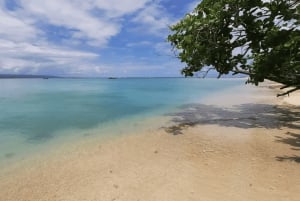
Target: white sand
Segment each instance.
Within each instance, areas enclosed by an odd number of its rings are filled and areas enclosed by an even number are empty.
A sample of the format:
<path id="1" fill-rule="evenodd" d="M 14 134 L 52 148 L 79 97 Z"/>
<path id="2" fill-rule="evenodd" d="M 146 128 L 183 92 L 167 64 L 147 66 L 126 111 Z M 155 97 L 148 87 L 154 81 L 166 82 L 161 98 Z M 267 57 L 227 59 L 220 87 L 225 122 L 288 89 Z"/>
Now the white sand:
<path id="1" fill-rule="evenodd" d="M 298 127 L 291 127 L 295 122 L 282 125 L 273 121 L 284 112 L 280 112 L 272 116 L 270 111 L 277 102 L 281 103 L 283 99 L 277 99 L 273 91 L 268 88 L 254 88 L 246 86 L 245 90 L 237 89 L 237 93 L 231 94 L 225 92 L 221 95 L 205 99 L 207 104 L 214 104 L 216 108 L 201 106 L 198 112 L 196 107 L 190 109 L 188 113 L 182 112 L 181 120 L 188 118 L 197 119 L 203 108 L 208 110 L 211 119 L 199 119 L 189 126 L 187 123 L 177 123 L 167 129 L 147 129 L 121 137 L 103 140 L 97 140 L 93 139 L 70 146 L 63 147 L 47 157 L 29 162 L 20 167 L 12 168 L 0 177 L 0 200 L 7 201 L 106 201 L 202 201 L 228 200 L 232 201 L 253 200 L 266 201 L 298 201 L 300 197 L 300 160 L 299 146 L 300 133 Z M 290 105 L 281 107 L 296 112 L 300 112 L 297 108 Z M 184 134 L 174 135 L 165 131 L 179 131 Z M 217 110 L 228 111 L 218 115 Z M 296 117 L 288 121 L 295 121 L 300 120 Z M 244 107 L 236 107 L 231 105 L 239 105 Z"/>
<path id="2" fill-rule="evenodd" d="M 287 95 L 284 99 L 284 103 L 285 102 L 292 105 L 300 106 L 300 92 L 298 91 L 297 91 L 293 93 L 288 96 Z"/>

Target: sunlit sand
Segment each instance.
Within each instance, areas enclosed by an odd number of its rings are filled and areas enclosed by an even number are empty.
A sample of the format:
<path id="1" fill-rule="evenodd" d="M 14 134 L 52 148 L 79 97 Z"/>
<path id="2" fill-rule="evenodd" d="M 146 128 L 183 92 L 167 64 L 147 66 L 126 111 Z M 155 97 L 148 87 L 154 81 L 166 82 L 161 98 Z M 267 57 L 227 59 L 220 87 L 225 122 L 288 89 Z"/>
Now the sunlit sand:
<path id="1" fill-rule="evenodd" d="M 42 201 L 46 200 L 57 201 L 91 200 L 112 201 L 122 200 L 133 201 L 164 201 L 177 201 L 203 200 L 207 201 L 224 200 L 236 201 L 247 200 L 273 201 L 285 200 L 294 201 L 299 200 L 300 184 L 299 125 L 300 111 L 299 107 L 291 104 L 295 99 L 299 100 L 299 94 L 291 94 L 290 99 L 282 98 L 276 98 L 276 91 L 265 85 L 258 88 L 250 86 L 242 86 L 230 91 L 224 91 L 208 98 L 197 104 L 187 105 L 160 119 L 146 119 L 137 123 L 141 126 L 129 134 L 104 139 L 100 137 L 90 136 L 83 141 L 72 144 L 61 145 L 53 152 L 24 162 L 5 171 L 0 178 L 0 199 L 7 201 Z"/>

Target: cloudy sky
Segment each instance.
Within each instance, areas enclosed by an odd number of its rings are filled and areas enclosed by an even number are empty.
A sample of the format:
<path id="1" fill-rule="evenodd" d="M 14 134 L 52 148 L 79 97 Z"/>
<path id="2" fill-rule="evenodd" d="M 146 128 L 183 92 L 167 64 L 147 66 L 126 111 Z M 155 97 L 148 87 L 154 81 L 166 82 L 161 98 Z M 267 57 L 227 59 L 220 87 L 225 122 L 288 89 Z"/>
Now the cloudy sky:
<path id="1" fill-rule="evenodd" d="M 168 33 L 168 25 L 174 24 L 195 6 L 200 1 L 190 0 L 0 0 L 0 73 L 37 74 L 80 76 L 180 76 L 180 69 L 184 66 L 173 55 L 166 40 Z"/>

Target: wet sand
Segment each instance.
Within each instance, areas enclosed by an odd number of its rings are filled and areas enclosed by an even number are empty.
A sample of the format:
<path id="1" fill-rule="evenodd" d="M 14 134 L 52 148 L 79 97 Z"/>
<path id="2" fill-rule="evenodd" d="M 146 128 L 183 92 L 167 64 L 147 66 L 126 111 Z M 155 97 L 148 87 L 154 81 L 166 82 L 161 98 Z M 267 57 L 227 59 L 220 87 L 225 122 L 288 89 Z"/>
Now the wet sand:
<path id="1" fill-rule="evenodd" d="M 72 201 L 76 200 L 101 201 L 154 201 L 188 201 L 192 200 L 199 201 L 227 200 L 236 201 L 247 200 L 274 201 L 299 200 L 300 194 L 300 107 L 294 105 L 286 98 L 276 98 L 276 92 L 269 83 L 258 88 L 247 86 L 242 86 L 231 91 L 224 91 L 207 98 L 196 104 L 186 105 L 161 119 L 145 122 L 152 127 L 145 125 L 141 129 L 128 135 L 102 140 L 92 136 L 84 141 L 76 144 L 62 146 L 48 155 L 28 161 L 6 170 L 0 177 L 0 201 Z M 291 94 L 290 98 L 297 99 L 300 94 Z M 156 122 L 163 122 L 162 125 L 152 126 Z"/>

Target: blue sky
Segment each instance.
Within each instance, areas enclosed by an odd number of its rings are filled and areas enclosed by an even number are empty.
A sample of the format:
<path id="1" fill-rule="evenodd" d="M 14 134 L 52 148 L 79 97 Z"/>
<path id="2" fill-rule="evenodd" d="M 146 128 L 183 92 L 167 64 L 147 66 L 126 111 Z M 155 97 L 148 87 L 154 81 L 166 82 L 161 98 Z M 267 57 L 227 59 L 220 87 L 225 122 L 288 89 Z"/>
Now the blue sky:
<path id="1" fill-rule="evenodd" d="M 37 74 L 80 76 L 95 76 L 99 77 L 118 76 L 124 77 L 129 76 L 180 76 L 180 69 L 185 66 L 175 58 L 166 39 L 169 32 L 168 26 L 175 23 L 193 8 L 200 1 L 190 0 L 0 0 L 0 73 Z"/>

